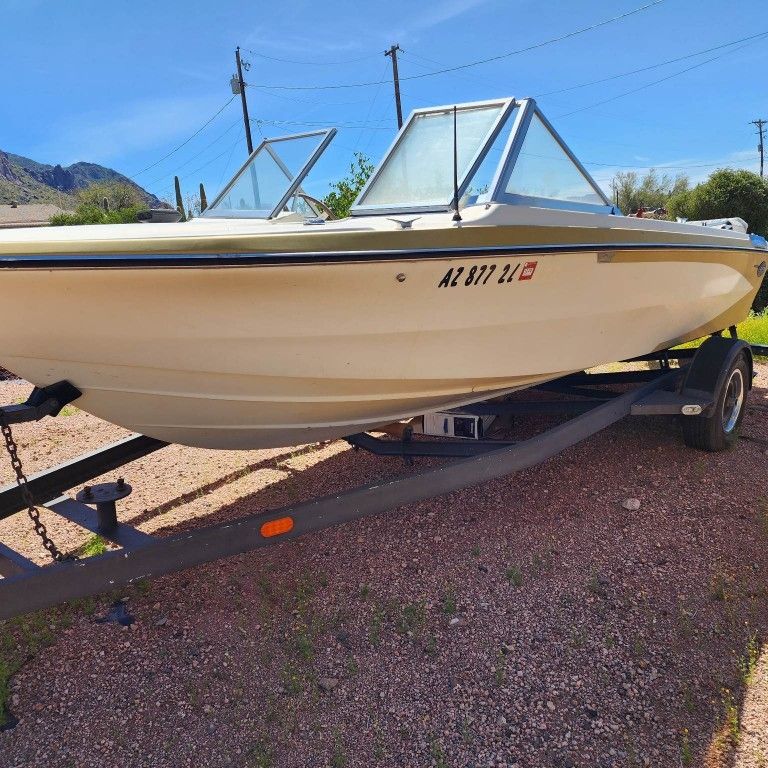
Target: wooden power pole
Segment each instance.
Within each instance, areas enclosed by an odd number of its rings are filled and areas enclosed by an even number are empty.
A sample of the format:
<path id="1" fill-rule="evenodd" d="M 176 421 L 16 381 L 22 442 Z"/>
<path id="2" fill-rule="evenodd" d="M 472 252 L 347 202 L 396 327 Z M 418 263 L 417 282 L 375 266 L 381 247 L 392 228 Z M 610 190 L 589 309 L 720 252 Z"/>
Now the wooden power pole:
<path id="1" fill-rule="evenodd" d="M 250 155 L 253 151 L 253 146 L 251 134 L 246 93 L 246 85 L 243 78 L 243 68 L 240 53 L 240 47 L 236 47 L 236 55 L 237 77 L 236 81 L 237 89 L 241 97 L 243 115 L 248 154 Z M 233 82 L 233 89 L 234 91 L 235 82 Z"/>
<path id="2" fill-rule="evenodd" d="M 764 175 L 764 144 L 765 126 L 768 121 L 762 119 L 758 119 L 750 122 L 758 127 L 759 142 L 758 149 L 760 157 L 760 173 L 761 179 Z"/>
<path id="3" fill-rule="evenodd" d="M 398 129 L 402 128 L 403 121 L 402 114 L 400 91 L 397 56 L 397 51 L 403 51 L 398 44 L 393 44 L 389 50 L 385 51 L 385 56 L 391 57 L 393 70 L 394 91 L 398 125 Z"/>

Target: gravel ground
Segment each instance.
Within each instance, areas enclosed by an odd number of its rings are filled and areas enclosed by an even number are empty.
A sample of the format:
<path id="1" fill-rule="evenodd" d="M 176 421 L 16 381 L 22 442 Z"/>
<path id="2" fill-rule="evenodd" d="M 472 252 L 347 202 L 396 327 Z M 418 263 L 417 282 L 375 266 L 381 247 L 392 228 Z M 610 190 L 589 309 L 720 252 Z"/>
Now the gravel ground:
<path id="1" fill-rule="evenodd" d="M 729 453 L 711 455 L 687 450 L 667 419 L 625 420 L 538 468 L 271 548 L 171 575 L 122 593 L 135 624 L 97 623 L 111 602 L 105 597 L 0 626 L 0 654 L 27 658 L 11 682 L 10 707 L 19 724 L 0 734 L 0 766 L 276 766 L 437 766 L 601 767 L 606 766 L 693 766 L 755 768 L 768 766 L 768 668 L 760 646 L 768 636 L 768 498 L 765 491 L 766 445 L 745 440 Z M 121 516 L 148 532 L 169 531 L 220 521 L 411 471 L 400 462 L 353 452 L 338 442 L 291 451 L 216 452 L 170 447 L 124 468 L 136 491 L 121 505 Z M 75 410 L 69 416 L 15 430 L 30 472 L 121 437 L 121 430 Z M 760 365 L 759 378 L 743 432 L 765 439 L 768 425 L 768 367 Z M 39 550 L 23 516 L 0 523 L 0 539 L 39 559 Z M 70 549 L 84 543 L 83 531 L 47 516 L 53 536 Z M 29 388 L 22 381 L 0 383 L 0 402 L 22 400 Z M 7 466 L 0 460 L 0 483 L 11 481 Z M 625 509 L 627 499 L 639 499 L 639 509 Z"/>

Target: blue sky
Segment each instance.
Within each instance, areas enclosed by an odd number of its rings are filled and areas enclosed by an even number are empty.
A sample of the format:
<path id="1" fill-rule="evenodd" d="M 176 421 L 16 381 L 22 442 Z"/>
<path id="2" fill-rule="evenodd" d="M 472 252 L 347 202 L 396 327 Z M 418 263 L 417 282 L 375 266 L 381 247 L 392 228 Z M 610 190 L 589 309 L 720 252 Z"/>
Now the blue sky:
<path id="1" fill-rule="evenodd" d="M 719 164 L 757 169 L 756 134 L 750 120 L 768 116 L 767 37 L 595 85 L 550 93 L 653 65 L 768 30 L 768 4 L 763 0 L 665 0 L 627 18 L 543 47 L 450 74 L 409 79 L 441 68 L 487 58 L 555 38 L 645 5 L 653 0 L 582 0 L 443 0 L 437 3 L 414 0 L 260 3 L 237 0 L 106 3 L 93 0 L 0 0 L 3 44 L 0 48 L 0 149 L 50 163 L 86 160 L 115 167 L 160 196 L 170 195 L 174 173 L 180 174 L 185 193 L 204 181 L 210 198 L 246 157 L 239 101 L 235 99 L 200 133 L 165 160 L 157 162 L 191 136 L 229 100 L 236 45 L 252 66 L 246 77 L 255 139 L 330 125 L 343 126 L 310 191 L 323 195 L 330 179 L 343 173 L 356 149 L 377 161 L 392 139 L 396 126 L 391 84 L 321 90 L 281 90 L 273 86 L 328 86 L 389 80 L 392 66 L 382 52 L 393 43 L 400 43 L 403 109 L 504 96 L 536 96 L 544 111 L 604 189 L 615 171 L 652 166 L 702 179 Z"/>

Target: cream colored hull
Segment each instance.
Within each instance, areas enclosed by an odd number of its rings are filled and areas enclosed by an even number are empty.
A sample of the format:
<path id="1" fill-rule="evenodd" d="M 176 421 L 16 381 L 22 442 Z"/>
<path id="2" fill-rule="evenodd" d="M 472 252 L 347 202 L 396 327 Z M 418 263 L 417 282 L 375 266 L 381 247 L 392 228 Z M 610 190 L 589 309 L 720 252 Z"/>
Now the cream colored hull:
<path id="1" fill-rule="evenodd" d="M 3 318 L 0 334 L 0 364 L 40 386 L 67 378 L 84 392 L 77 406 L 102 418 L 162 440 L 209 448 L 246 448 L 293 445 L 342 436 L 428 411 L 457 405 L 555 378 L 564 373 L 634 356 L 737 323 L 746 315 L 757 285 L 754 266 L 764 257 L 758 251 L 624 251 L 598 255 L 597 251 L 394 261 L 206 268 L 8 269 L 0 271 Z M 465 285 L 471 266 L 496 266 L 490 279 Z M 450 269 L 464 268 L 455 286 L 439 286 Z M 521 262 L 516 278 L 499 282 L 505 265 Z M 526 262 L 537 262 L 531 280 L 518 280 Z"/>

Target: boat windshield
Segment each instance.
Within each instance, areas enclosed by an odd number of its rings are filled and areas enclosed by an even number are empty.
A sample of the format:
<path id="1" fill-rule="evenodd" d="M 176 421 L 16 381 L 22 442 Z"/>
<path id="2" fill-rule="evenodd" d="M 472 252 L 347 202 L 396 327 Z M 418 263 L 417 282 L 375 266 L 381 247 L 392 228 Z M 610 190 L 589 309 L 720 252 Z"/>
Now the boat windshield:
<path id="1" fill-rule="evenodd" d="M 609 200 L 538 108 L 533 98 L 519 101 L 509 99 L 415 110 L 350 210 L 353 215 L 382 214 L 410 211 L 445 211 L 451 207 L 454 196 L 454 173 L 459 207 L 491 202 L 607 213 L 614 210 Z"/>
<path id="2" fill-rule="evenodd" d="M 445 205 L 453 195 L 454 149 L 454 108 L 446 108 L 438 111 L 416 113 L 377 172 L 373 181 L 359 199 L 358 205 L 369 207 L 432 206 Z M 466 176 L 505 108 L 504 102 L 477 106 L 458 107 L 456 113 L 456 148 L 459 179 Z"/>
<path id="3" fill-rule="evenodd" d="M 205 211 L 204 216 L 224 217 L 272 218 L 285 211 L 302 211 L 302 206 L 295 203 L 305 198 L 300 185 L 335 134 L 335 129 L 331 129 L 264 140 L 251 155 L 246 163 L 231 181 Z"/>

